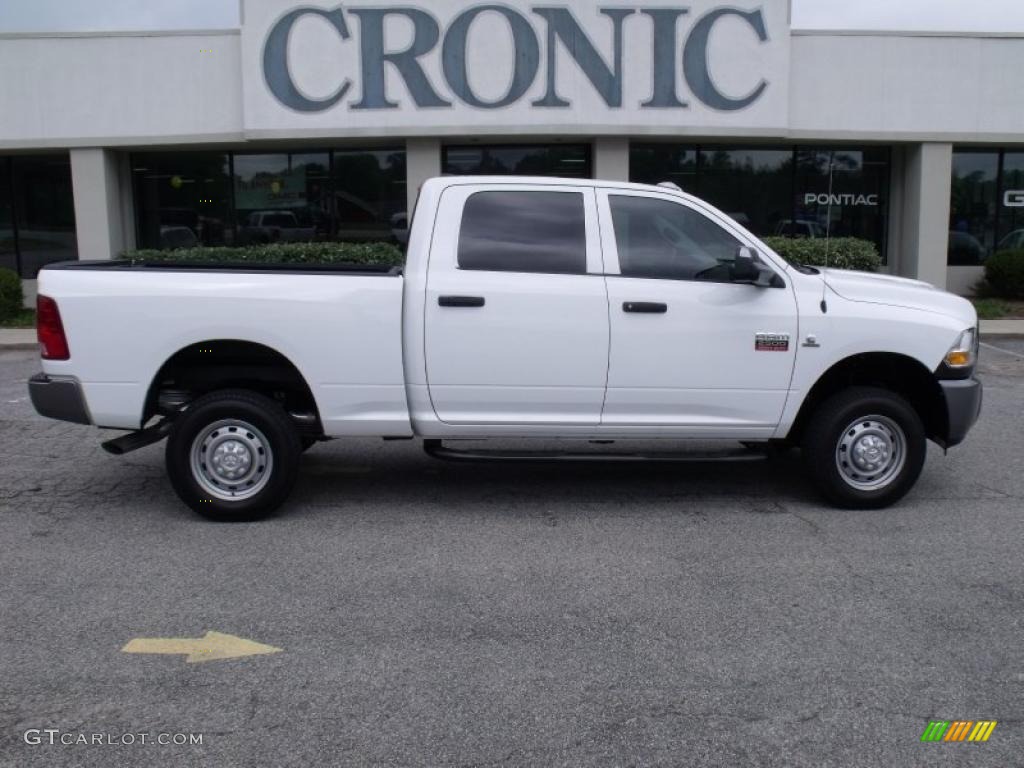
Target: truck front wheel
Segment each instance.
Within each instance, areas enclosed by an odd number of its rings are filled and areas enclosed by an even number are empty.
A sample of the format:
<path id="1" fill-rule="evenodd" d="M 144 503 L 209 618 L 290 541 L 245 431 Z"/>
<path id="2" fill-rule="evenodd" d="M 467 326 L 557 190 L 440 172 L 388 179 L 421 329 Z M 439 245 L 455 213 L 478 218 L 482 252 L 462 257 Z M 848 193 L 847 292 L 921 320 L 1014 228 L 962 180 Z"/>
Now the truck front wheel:
<path id="1" fill-rule="evenodd" d="M 830 397 L 818 407 L 806 429 L 802 446 L 803 457 L 812 479 L 824 496 L 836 506 L 853 509 L 877 509 L 891 505 L 903 497 L 915 484 L 923 468 L 927 450 L 924 428 L 918 414 L 904 398 L 885 389 L 870 387 L 853 387 Z"/>
<path id="2" fill-rule="evenodd" d="M 247 390 L 225 390 L 208 394 L 196 400 L 175 420 L 166 448 L 166 466 L 172 486 L 182 501 L 204 517 L 220 521 L 249 521 L 267 516 L 278 508 L 287 498 L 296 480 L 302 447 L 300 435 L 282 407 L 267 397 Z"/>

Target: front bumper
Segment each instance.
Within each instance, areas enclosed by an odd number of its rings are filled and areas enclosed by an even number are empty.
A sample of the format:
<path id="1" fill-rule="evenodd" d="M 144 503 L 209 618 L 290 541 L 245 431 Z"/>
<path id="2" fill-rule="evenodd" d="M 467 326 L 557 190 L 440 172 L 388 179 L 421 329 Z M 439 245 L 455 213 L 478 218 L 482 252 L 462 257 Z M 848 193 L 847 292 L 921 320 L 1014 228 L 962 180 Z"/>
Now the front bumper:
<path id="1" fill-rule="evenodd" d="M 80 384 L 75 378 L 52 376 L 41 373 L 32 377 L 28 383 L 30 399 L 36 411 L 44 417 L 80 424 L 92 424 Z"/>
<path id="2" fill-rule="evenodd" d="M 960 380 L 944 380 L 939 382 L 942 389 L 946 406 L 949 426 L 945 447 L 952 447 L 962 442 L 979 417 L 983 398 L 983 388 L 981 382 L 975 378 Z"/>

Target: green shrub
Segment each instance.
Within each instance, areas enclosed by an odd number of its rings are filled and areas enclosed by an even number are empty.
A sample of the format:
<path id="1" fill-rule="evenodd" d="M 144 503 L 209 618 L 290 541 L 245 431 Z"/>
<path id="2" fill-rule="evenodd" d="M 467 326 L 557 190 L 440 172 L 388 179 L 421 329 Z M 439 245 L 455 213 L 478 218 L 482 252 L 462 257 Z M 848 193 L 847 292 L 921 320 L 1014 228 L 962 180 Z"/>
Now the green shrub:
<path id="1" fill-rule="evenodd" d="M 833 238 L 827 241 L 827 265 L 834 268 L 874 272 L 881 266 L 881 259 L 875 246 L 871 241 L 855 238 Z M 769 237 L 763 241 L 789 262 L 819 267 L 826 265 L 826 240 L 821 238 L 803 238 Z"/>
<path id="2" fill-rule="evenodd" d="M 990 257 L 984 262 L 986 288 L 985 294 L 1006 299 L 1024 299 L 1024 250 L 999 251 Z"/>
<path id="3" fill-rule="evenodd" d="M 0 321 L 11 319 L 23 311 L 24 296 L 21 281 L 17 273 L 10 269 L 0 268 Z"/>
<path id="4" fill-rule="evenodd" d="M 1011 306 L 1004 301 L 992 298 L 976 298 L 973 302 L 979 318 L 989 320 L 996 319 L 1000 319 L 1008 315 L 1011 310 Z"/>
<path id="5" fill-rule="evenodd" d="M 369 243 L 313 242 L 309 243 L 283 243 L 238 247 L 199 247 L 168 250 L 141 250 L 126 252 L 122 257 L 133 260 L 150 263 L 163 262 L 186 263 L 243 263 L 266 264 L 334 264 L 345 263 L 371 265 L 381 264 L 394 266 L 404 264 L 404 256 L 398 248 L 388 243 L 379 242 Z"/>

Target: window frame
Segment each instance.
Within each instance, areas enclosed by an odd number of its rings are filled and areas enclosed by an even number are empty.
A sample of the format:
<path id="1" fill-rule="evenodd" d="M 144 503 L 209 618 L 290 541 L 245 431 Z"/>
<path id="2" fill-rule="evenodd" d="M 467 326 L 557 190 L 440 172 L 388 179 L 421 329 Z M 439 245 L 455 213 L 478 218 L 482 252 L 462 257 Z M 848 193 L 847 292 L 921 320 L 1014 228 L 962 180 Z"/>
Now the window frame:
<path id="1" fill-rule="evenodd" d="M 453 184 L 445 188 L 441 196 L 429 256 L 428 271 L 440 269 L 468 274 L 498 274 L 511 276 L 520 275 L 528 276 L 545 275 L 554 278 L 577 278 L 585 276 L 602 276 L 605 272 L 601 235 L 594 187 L 586 185 L 529 183 L 482 183 L 467 182 L 463 184 Z M 460 267 L 458 263 L 458 252 L 462 229 L 462 221 L 466 203 L 477 192 L 555 192 L 578 193 L 583 197 L 586 256 L 586 271 L 580 273 L 469 269 Z M 442 222 L 457 222 L 457 226 L 442 226 Z"/>
<path id="2" fill-rule="evenodd" d="M 683 278 L 622 275 L 618 244 L 611 207 L 611 198 L 618 196 L 648 198 L 677 204 L 707 219 L 735 238 L 739 246 L 746 246 L 756 250 L 763 264 L 771 269 L 782 282 L 781 287 L 789 285 L 785 278 L 786 266 L 773 251 L 736 224 L 731 219 L 715 209 L 696 200 L 676 194 L 626 188 L 605 187 L 597 190 L 597 199 L 602 248 L 606 269 L 605 276 L 637 280 L 655 280 L 677 284 L 747 286 L 746 283 L 692 280 Z"/>

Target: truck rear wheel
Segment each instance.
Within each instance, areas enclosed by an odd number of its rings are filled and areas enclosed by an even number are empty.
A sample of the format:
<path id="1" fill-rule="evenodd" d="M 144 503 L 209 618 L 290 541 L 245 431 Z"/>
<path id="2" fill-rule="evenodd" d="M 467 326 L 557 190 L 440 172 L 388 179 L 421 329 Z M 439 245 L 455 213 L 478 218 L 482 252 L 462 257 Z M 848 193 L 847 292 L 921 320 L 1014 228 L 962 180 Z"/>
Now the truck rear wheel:
<path id="1" fill-rule="evenodd" d="M 806 429 L 802 446 L 803 457 L 812 479 L 823 495 L 836 506 L 853 509 L 877 509 L 891 505 L 903 497 L 915 484 L 923 468 L 927 450 L 925 433 L 920 417 L 905 399 L 885 389 L 870 387 L 854 387 L 834 395 L 819 406 Z"/>
<path id="2" fill-rule="evenodd" d="M 277 509 L 287 498 L 296 480 L 302 445 L 299 434 L 282 407 L 270 399 L 248 390 L 225 390 L 208 394 L 196 400 L 175 420 L 166 448 L 166 466 L 172 486 L 183 502 L 203 516 L 217 521 L 249 521 L 265 517 Z"/>

